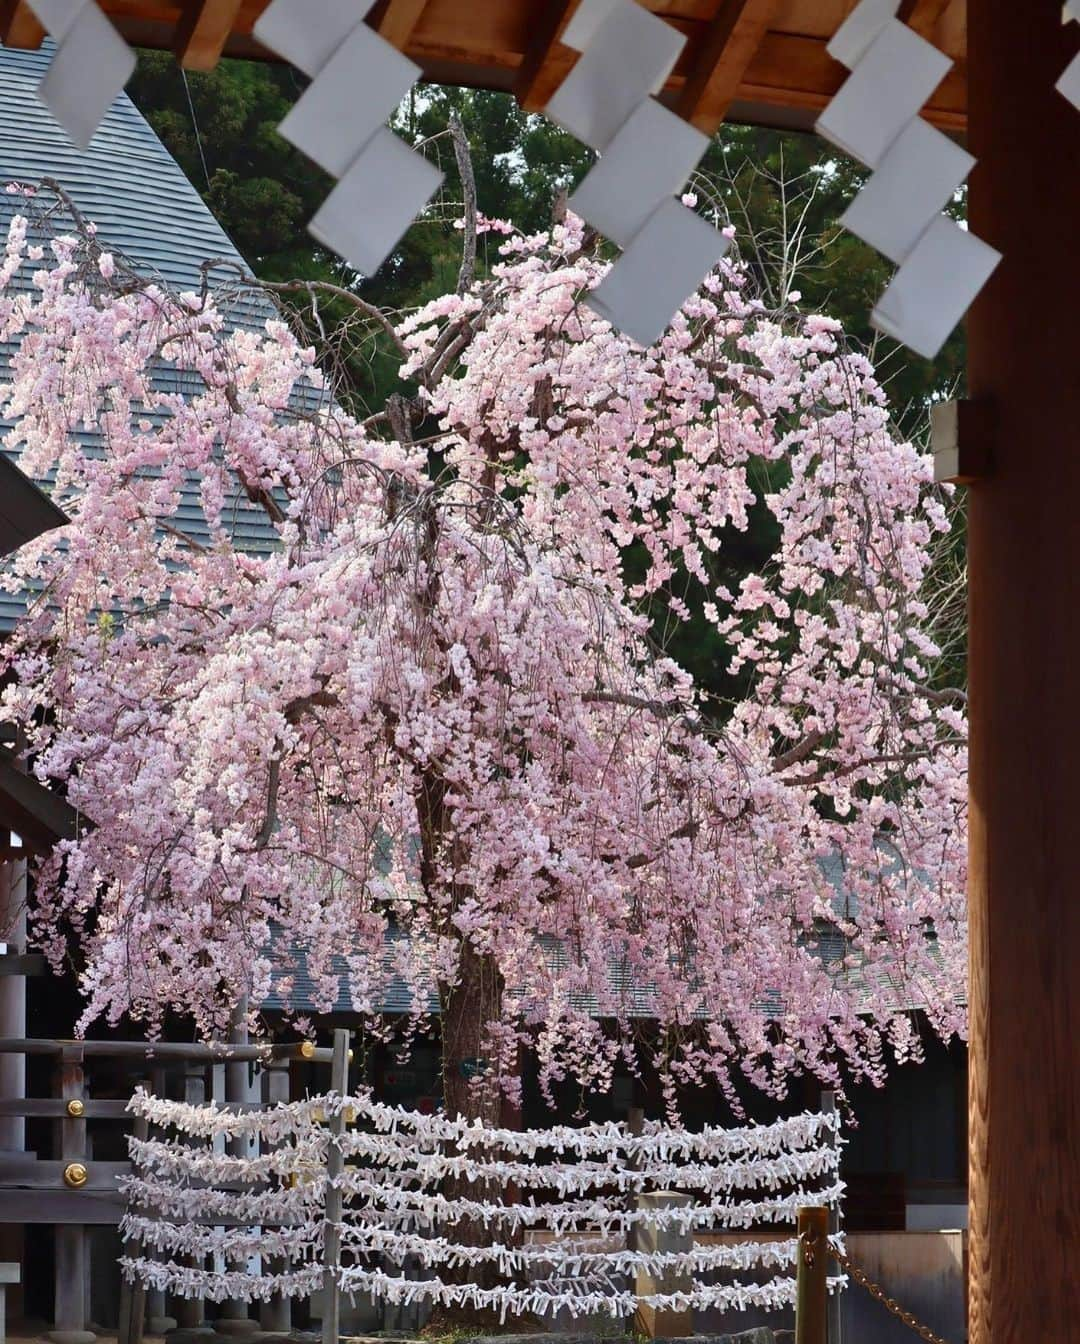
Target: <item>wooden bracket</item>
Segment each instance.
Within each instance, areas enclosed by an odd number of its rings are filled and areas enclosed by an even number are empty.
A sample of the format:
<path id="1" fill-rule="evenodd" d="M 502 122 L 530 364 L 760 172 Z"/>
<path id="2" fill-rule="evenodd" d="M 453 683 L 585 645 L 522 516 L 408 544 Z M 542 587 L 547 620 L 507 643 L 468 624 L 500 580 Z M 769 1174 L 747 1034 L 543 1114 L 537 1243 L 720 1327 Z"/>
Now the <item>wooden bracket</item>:
<path id="1" fill-rule="evenodd" d="M 215 68 L 221 56 L 241 7 L 241 0 L 189 0 L 176 29 L 175 44 L 176 56 L 183 69 L 206 72 Z"/>
<path id="2" fill-rule="evenodd" d="M 930 407 L 931 443 L 934 459 L 934 479 L 940 483 L 969 484 L 989 475 L 992 467 L 992 447 L 993 417 L 989 403 L 982 400 L 960 400 L 936 403 Z"/>
<path id="3" fill-rule="evenodd" d="M 544 108 L 578 55 L 562 44 L 560 39 L 581 0 L 549 0 L 545 10 L 536 23 L 518 73 L 514 90 L 521 107 L 527 111 L 539 111 Z"/>
<path id="4" fill-rule="evenodd" d="M 685 83 L 676 103 L 676 112 L 698 129 L 710 135 L 714 134 L 723 121 L 749 66 L 761 43 L 777 5 L 777 0 L 722 0 L 718 15 L 711 23 L 693 58 Z"/>
<path id="5" fill-rule="evenodd" d="M 36 49 L 40 47 L 45 35 L 45 30 L 24 0 L 0 0 L 0 41 L 6 47 L 14 49 Z"/>
<path id="6" fill-rule="evenodd" d="M 404 50 L 426 6 L 427 0 L 387 0 L 384 5 L 371 22 L 376 31 L 400 50 Z"/>

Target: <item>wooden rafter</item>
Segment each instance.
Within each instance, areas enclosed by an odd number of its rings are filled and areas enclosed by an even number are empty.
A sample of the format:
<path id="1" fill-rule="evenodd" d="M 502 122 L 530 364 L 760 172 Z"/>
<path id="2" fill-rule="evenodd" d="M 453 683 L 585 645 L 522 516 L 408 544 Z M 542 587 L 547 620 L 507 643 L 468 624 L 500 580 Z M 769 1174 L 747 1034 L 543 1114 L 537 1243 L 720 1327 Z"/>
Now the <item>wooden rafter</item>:
<path id="1" fill-rule="evenodd" d="M 777 0 L 722 0 L 721 7 L 698 48 L 692 65 L 676 104 L 677 112 L 699 129 L 710 135 L 718 129 L 736 96 L 744 75 L 760 45 L 777 4 Z"/>
<path id="2" fill-rule="evenodd" d="M 387 0 L 376 12 L 373 25 L 382 36 L 400 49 L 404 48 L 412 35 L 428 0 Z"/>
<path id="3" fill-rule="evenodd" d="M 24 0 L 0 0 L 0 41 L 6 47 L 17 49 L 37 49 L 41 44 L 45 35 L 45 30 Z"/>
<path id="4" fill-rule="evenodd" d="M 540 111 L 547 103 L 572 64 L 573 54 L 561 44 L 560 38 L 581 0 L 548 0 L 547 7 L 538 19 L 518 73 L 515 92 L 519 102 L 526 111 Z"/>
<path id="5" fill-rule="evenodd" d="M 907 21 L 912 29 L 928 40 L 933 40 L 939 25 L 953 4 L 955 0 L 916 0 L 909 6 L 910 12 Z"/>
<path id="6" fill-rule="evenodd" d="M 175 52 L 180 63 L 186 70 L 211 71 L 218 63 L 241 7 L 241 0 L 189 0 L 176 29 Z"/>

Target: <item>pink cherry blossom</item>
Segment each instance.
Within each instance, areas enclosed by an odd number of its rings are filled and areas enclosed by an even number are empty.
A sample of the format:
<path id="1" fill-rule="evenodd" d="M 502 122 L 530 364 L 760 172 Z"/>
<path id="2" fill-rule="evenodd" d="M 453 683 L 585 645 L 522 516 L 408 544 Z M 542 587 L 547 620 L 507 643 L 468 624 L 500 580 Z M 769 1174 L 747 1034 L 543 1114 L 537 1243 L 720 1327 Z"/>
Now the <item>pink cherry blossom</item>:
<path id="1" fill-rule="evenodd" d="M 507 238 L 492 276 L 399 322 L 403 374 L 421 389 L 406 420 L 352 418 L 321 384 L 317 356 L 276 319 L 259 331 L 233 330 L 216 298 L 133 284 L 113 258 L 84 265 L 89 239 L 57 239 L 45 267 L 32 267 L 16 220 L 0 272 L 0 337 L 15 348 L 0 405 L 25 472 L 53 479 L 73 523 L 23 548 L 7 583 L 37 595 L 6 649 L 2 719 L 27 726 L 29 760 L 95 824 L 36 872 L 35 933 L 56 964 L 78 943 L 87 1022 L 129 1014 L 157 1029 L 168 1012 L 193 1015 L 202 1033 L 221 1033 L 236 1002 L 265 999 L 275 938 L 303 945 L 325 1008 L 337 993 L 330 957 L 348 957 L 355 1001 L 376 1011 L 389 979 L 402 976 L 422 1020 L 434 981 L 445 1008 L 478 965 L 498 984 L 475 1053 L 511 1081 L 522 1042 L 536 1050 L 545 1087 L 566 1076 L 598 1088 L 639 1059 L 628 1043 L 644 1017 L 661 1028 L 645 1041 L 669 1087 L 715 1080 L 730 1094 L 736 1072 L 775 1093 L 801 1071 L 883 1077 L 890 1040 L 901 1057 L 919 1053 L 909 1010 L 919 1004 L 943 1037 L 963 1030 L 965 723 L 959 708 L 935 691 L 925 580 L 948 521 L 925 455 L 895 436 L 874 370 L 828 318 L 765 312 L 737 262 L 723 263 L 649 351 L 633 345 L 581 303 L 605 271 L 572 216 L 545 236 Z M 746 693 L 718 704 L 675 659 L 665 637 L 689 620 L 711 625 Z M 779 538 L 768 564 L 747 574 L 729 556 L 762 498 Z M 275 545 L 245 550 L 236 520 L 255 508 Z M 180 516 L 185 496 L 196 497 L 207 531 L 194 536 Z"/>

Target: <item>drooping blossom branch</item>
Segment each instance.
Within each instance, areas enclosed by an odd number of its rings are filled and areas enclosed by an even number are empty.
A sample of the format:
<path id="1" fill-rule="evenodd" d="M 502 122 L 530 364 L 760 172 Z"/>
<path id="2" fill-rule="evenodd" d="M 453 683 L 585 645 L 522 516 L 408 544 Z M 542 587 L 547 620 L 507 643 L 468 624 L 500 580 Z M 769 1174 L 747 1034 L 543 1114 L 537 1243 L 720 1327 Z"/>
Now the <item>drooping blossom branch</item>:
<path id="1" fill-rule="evenodd" d="M 491 1081 L 513 1091 L 522 1047 L 535 1050 L 546 1093 L 565 1077 L 597 1090 L 651 1058 L 673 1105 L 678 1086 L 715 1079 L 734 1101 L 737 1074 L 778 1095 L 796 1073 L 884 1075 L 888 1054 L 918 1056 L 913 1006 L 944 1036 L 963 1028 L 965 729 L 962 706 L 937 688 L 925 582 L 948 521 L 924 455 L 895 437 L 874 372 L 830 319 L 766 312 L 736 262 L 712 274 L 653 350 L 638 350 L 580 304 L 605 270 L 571 216 L 541 236 L 508 236 L 491 274 L 391 325 L 402 360 L 403 394 L 369 423 L 348 415 L 284 320 L 232 327 L 229 308 L 246 282 L 179 295 L 133 273 L 75 227 L 39 256 L 16 220 L 0 274 L 0 334 L 13 351 L 0 406 L 25 471 L 52 480 L 74 522 L 20 552 L 9 585 L 38 595 L 6 648 L 2 719 L 25 725 L 29 765 L 97 823 L 38 869 L 35 930 L 56 963 L 79 942 L 88 1016 L 193 1014 L 201 1031 L 219 1035 L 237 1001 L 264 1002 L 279 946 L 302 948 L 321 1008 L 336 1000 L 341 957 L 372 1031 L 390 1030 L 378 1010 L 390 983 L 404 984 L 417 1026 L 438 1000 L 445 1048 L 482 1062 L 475 1085 L 445 1067 L 451 1116 Z M 679 663 L 677 635 L 704 630 L 737 693 L 717 700 Z M 747 569 L 736 544 L 762 509 L 774 520 L 773 555 Z"/>

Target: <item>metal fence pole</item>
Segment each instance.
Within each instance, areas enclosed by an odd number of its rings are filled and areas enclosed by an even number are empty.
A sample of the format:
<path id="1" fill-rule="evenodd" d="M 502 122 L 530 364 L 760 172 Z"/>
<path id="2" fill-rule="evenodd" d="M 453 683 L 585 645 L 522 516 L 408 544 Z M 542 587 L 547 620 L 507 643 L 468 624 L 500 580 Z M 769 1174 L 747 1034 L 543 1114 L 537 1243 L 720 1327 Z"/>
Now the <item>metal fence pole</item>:
<path id="1" fill-rule="evenodd" d="M 800 1207 L 797 1216 L 798 1242 L 795 1344 L 827 1344 L 827 1286 L 828 1258 L 826 1248 L 828 1232 L 829 1211 L 825 1206 Z"/>
<path id="2" fill-rule="evenodd" d="M 340 1332 L 340 1292 L 339 1273 L 341 1258 L 341 1222 L 343 1207 L 342 1191 L 334 1182 L 344 1171 L 344 1156 L 339 1145 L 333 1141 L 344 1133 L 345 1125 L 344 1109 L 340 1109 L 327 1117 L 331 1142 L 327 1148 L 325 1210 L 322 1344 L 338 1344 Z M 331 1069 L 331 1092 L 344 1096 L 348 1093 L 349 1031 L 337 1028 L 334 1033 L 333 1059 Z"/>

